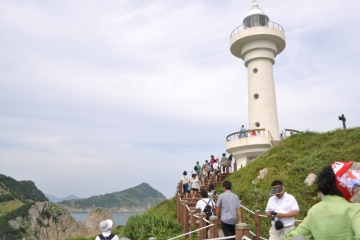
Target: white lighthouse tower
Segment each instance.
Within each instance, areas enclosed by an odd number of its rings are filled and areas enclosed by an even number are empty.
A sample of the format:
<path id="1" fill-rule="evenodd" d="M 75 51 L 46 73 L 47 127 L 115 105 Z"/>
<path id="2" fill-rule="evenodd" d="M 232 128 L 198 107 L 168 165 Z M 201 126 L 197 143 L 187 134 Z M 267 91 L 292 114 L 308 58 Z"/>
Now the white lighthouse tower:
<path id="1" fill-rule="evenodd" d="M 248 69 L 248 129 L 253 130 L 248 133 L 249 137 L 241 138 L 236 138 L 236 133 L 230 134 L 227 138 L 227 152 L 233 155 L 237 162 L 238 167 L 243 166 L 256 157 L 270 148 L 272 142 L 279 140 L 279 132 L 275 90 L 273 72 L 272 66 L 275 62 L 275 57 L 284 50 L 286 44 L 284 30 L 279 24 L 270 21 L 269 17 L 260 9 L 258 3 L 254 2 L 250 10 L 245 17 L 242 25 L 236 28 L 231 34 L 230 44 L 231 44 L 230 50 L 233 55 L 244 60 L 244 64 Z"/>

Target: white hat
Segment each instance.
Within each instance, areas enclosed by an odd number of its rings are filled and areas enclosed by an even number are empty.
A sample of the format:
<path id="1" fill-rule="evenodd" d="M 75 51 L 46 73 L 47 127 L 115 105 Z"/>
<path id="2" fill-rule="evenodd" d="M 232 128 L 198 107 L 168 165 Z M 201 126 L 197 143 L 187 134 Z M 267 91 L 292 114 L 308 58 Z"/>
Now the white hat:
<path id="1" fill-rule="evenodd" d="M 105 232 L 111 229 L 113 225 L 113 221 L 110 219 L 100 222 L 99 226 L 100 226 L 101 231 Z"/>

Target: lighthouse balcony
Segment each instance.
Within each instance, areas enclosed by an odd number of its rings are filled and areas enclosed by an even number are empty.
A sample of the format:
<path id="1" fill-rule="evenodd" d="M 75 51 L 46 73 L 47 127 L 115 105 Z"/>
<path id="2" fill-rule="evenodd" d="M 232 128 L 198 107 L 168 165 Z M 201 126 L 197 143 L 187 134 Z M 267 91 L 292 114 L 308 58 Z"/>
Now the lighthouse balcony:
<path id="1" fill-rule="evenodd" d="M 272 138 L 266 130 L 267 129 L 251 129 L 243 132 L 241 132 L 241 131 L 230 134 L 226 137 L 226 148 L 227 150 L 231 149 L 252 148 L 257 148 L 259 145 L 270 146 L 270 141 L 271 143 Z"/>
<path id="2" fill-rule="evenodd" d="M 275 22 L 268 21 L 254 20 L 255 21 L 251 21 L 247 22 L 244 24 L 237 27 L 231 32 L 230 39 L 234 36 L 241 31 L 251 28 L 258 27 L 272 28 L 280 30 L 282 32 L 284 32 L 284 30 L 282 26 Z"/>
<path id="3" fill-rule="evenodd" d="M 231 154 L 236 160 L 239 167 L 243 167 L 253 159 L 265 152 L 271 148 L 271 141 L 268 131 L 265 129 L 251 129 L 244 132 L 237 132 L 230 134 L 226 137 L 226 151 Z"/>
<path id="4" fill-rule="evenodd" d="M 250 22 L 249 24 L 245 24 L 238 27 L 233 30 L 230 36 L 230 50 L 233 55 L 242 59 L 245 60 L 245 57 L 248 53 L 254 50 L 259 53 L 263 54 L 263 52 L 270 53 L 272 52 L 273 56 L 271 58 L 274 65 L 274 57 L 283 51 L 286 45 L 284 30 L 280 25 L 274 22 L 268 22 Z M 247 62 L 245 61 L 245 66 L 247 66 Z M 264 51 L 257 51 L 261 49 Z"/>

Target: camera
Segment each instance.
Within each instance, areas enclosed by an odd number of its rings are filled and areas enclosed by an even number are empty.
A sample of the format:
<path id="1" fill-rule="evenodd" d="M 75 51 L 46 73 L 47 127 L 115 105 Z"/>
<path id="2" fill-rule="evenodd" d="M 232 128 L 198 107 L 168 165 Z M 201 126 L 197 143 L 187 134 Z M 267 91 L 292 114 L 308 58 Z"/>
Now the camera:
<path id="1" fill-rule="evenodd" d="M 273 211 L 271 211 L 270 214 L 274 216 L 277 215 L 277 212 Z"/>

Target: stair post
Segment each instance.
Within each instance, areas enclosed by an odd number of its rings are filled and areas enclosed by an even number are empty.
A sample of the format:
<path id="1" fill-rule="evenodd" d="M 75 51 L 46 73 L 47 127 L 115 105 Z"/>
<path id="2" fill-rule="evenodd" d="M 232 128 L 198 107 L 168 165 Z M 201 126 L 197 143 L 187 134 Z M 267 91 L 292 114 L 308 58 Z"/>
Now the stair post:
<path id="1" fill-rule="evenodd" d="M 210 224 L 214 224 L 214 225 L 210 227 L 210 234 L 209 238 L 218 238 L 219 236 L 218 223 L 219 225 L 219 218 L 216 216 L 211 216 L 209 219 Z"/>
<path id="2" fill-rule="evenodd" d="M 186 205 L 188 204 L 185 204 L 184 207 L 184 233 L 190 232 L 189 231 L 189 211 Z M 189 238 L 189 235 L 186 235 L 185 238 Z"/>
<path id="3" fill-rule="evenodd" d="M 187 208 L 186 210 L 186 206 L 188 202 L 187 200 L 184 200 L 182 204 L 181 214 L 182 218 L 182 227 L 185 234 L 185 229 L 186 221 L 185 223 Z"/>
<path id="4" fill-rule="evenodd" d="M 254 214 L 255 222 L 255 231 L 256 233 L 255 240 L 260 240 L 261 232 L 261 219 L 259 215 L 261 211 L 259 210 L 255 210 L 255 216 Z"/>
<path id="5" fill-rule="evenodd" d="M 242 202 L 243 201 L 239 200 L 240 206 L 240 214 L 239 218 L 240 216 L 239 222 L 243 223 L 243 211 Z"/>
<path id="6" fill-rule="evenodd" d="M 241 240 L 244 235 L 248 237 L 249 237 L 249 233 L 250 229 L 249 225 L 245 223 L 239 223 L 235 225 L 235 234 L 236 238 L 234 239 L 239 240 Z"/>
<path id="7" fill-rule="evenodd" d="M 182 196 L 183 191 L 182 182 L 181 180 L 178 185 L 179 192 Z"/>
<path id="8" fill-rule="evenodd" d="M 191 225 L 195 226 L 193 227 L 196 228 L 196 218 L 194 216 L 196 212 L 195 210 L 190 210 L 190 225 Z"/>
<path id="9" fill-rule="evenodd" d="M 198 220 L 196 224 L 196 219 L 198 218 L 195 218 L 195 229 L 201 228 L 200 227 L 200 219 L 199 222 Z M 196 209 L 195 212 L 196 215 L 199 216 L 201 211 L 201 209 Z"/>
<path id="10" fill-rule="evenodd" d="M 177 221 L 180 222 L 180 195 L 178 192 L 176 195 L 176 211 Z"/>
<path id="11" fill-rule="evenodd" d="M 205 227 L 205 225 L 206 225 L 204 220 L 202 219 L 205 218 L 206 218 L 206 213 L 202 212 L 200 212 L 199 219 L 199 228 Z M 200 230 L 200 239 L 206 239 L 206 233 L 207 229 L 204 229 Z"/>

